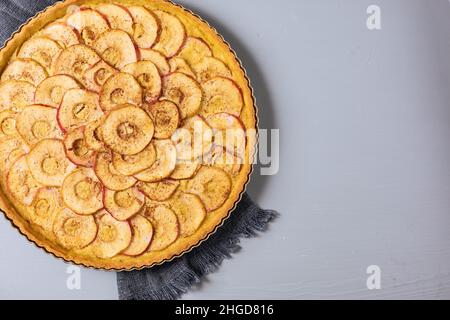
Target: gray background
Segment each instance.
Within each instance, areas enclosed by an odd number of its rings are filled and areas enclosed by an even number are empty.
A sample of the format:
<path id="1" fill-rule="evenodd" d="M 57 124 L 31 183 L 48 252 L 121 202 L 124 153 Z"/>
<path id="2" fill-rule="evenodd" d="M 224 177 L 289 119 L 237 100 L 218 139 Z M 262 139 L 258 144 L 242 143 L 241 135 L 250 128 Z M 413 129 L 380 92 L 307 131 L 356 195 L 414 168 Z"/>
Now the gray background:
<path id="1" fill-rule="evenodd" d="M 450 298 L 450 146 L 449 142 L 450 120 L 450 3 L 446 0 L 375 0 L 329 1 L 192 0 L 180 2 L 200 14 L 219 30 L 237 51 L 252 79 L 259 104 L 261 128 L 280 128 L 281 141 L 280 170 L 276 176 L 262 177 L 256 171 L 248 191 L 262 206 L 279 210 L 282 215 L 263 236 L 243 241 L 241 251 L 186 296 L 193 299 L 232 298 Z M 117 299 L 117 292 L 114 273 L 82 269 L 82 289 L 71 291 L 66 288 L 67 265 L 31 245 L 4 219 L 0 217 L 0 298 L 98 298 Z M 366 9 L 371 3 L 381 6 L 382 30 L 370 32 L 366 26 Z M 381 268 L 381 290 L 366 289 L 366 267 L 374 264 Z"/>

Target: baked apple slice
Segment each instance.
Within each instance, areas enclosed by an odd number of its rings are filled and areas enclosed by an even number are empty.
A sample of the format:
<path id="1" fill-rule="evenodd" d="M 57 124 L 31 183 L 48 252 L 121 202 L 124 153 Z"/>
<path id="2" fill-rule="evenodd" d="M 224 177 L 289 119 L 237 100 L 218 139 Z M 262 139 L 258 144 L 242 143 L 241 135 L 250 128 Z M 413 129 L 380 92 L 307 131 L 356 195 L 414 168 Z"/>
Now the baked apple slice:
<path id="1" fill-rule="evenodd" d="M 193 194 L 181 192 L 180 194 L 171 201 L 171 208 L 176 214 L 178 218 L 180 229 L 180 235 L 183 237 L 187 237 L 195 233 L 205 219 L 207 213 L 205 207 L 202 202 L 198 196 Z"/>
<path id="2" fill-rule="evenodd" d="M 110 29 L 108 22 L 100 13 L 94 10 L 90 9 L 83 9 L 74 12 L 66 18 L 66 23 L 77 30 L 85 44 L 91 46 L 99 37 L 102 34 Z"/>
<path id="3" fill-rule="evenodd" d="M 166 248 L 176 241 L 179 236 L 179 225 L 177 217 L 175 213 L 168 206 L 160 205 L 145 209 L 145 217 L 149 219 L 153 226 L 153 238 L 148 249 L 150 251 L 158 251 L 162 250 Z"/>
<path id="4" fill-rule="evenodd" d="M 57 42 L 45 37 L 33 37 L 24 43 L 21 47 L 17 55 L 18 58 L 28 59 L 32 59 L 36 61 L 46 69 L 48 73 L 51 73 L 51 67 L 53 62 L 57 57 L 62 50 L 62 48 Z"/>
<path id="5" fill-rule="evenodd" d="M 16 113 L 9 109 L 7 109 L 0 112 L 0 138 L 3 139 L 10 137 L 18 136 L 18 132 L 16 128 Z"/>
<path id="6" fill-rule="evenodd" d="M 227 78 L 220 77 L 216 77 L 207 81 L 202 84 L 203 94 L 204 94 L 202 108 L 202 114 L 206 116 L 214 113 L 227 112 L 232 114 L 237 117 L 239 117 L 243 107 L 244 103 L 241 91 L 238 85 L 234 81 Z"/>
<path id="7" fill-rule="evenodd" d="M 126 250 L 122 252 L 124 255 L 133 256 L 138 256 L 147 251 L 153 237 L 153 227 L 150 221 L 146 218 L 138 214 L 132 218 L 129 222 L 131 227 L 133 236 L 130 244 Z"/>
<path id="8" fill-rule="evenodd" d="M 78 44 L 69 47 L 62 51 L 56 60 L 53 66 L 53 75 L 62 74 L 68 75 L 73 77 L 82 83 L 84 74 L 88 69 L 92 67 L 101 60 L 100 56 L 93 50 L 89 47 L 85 45 Z"/>
<path id="9" fill-rule="evenodd" d="M 170 70 L 171 73 L 177 72 L 185 74 L 195 79 L 196 77 L 195 73 L 193 72 L 191 68 L 183 58 L 177 56 L 175 57 L 174 57 L 169 60 Z"/>
<path id="10" fill-rule="evenodd" d="M 195 115 L 200 110 L 202 99 L 202 91 L 198 83 L 192 78 L 182 73 L 177 72 L 169 75 L 163 78 L 163 97 L 176 103 L 180 110 L 181 115 L 183 119 Z"/>
<path id="11" fill-rule="evenodd" d="M 175 147 L 171 140 L 156 140 L 152 143 L 154 143 L 156 150 L 156 160 L 152 166 L 145 170 L 138 173 L 135 176 L 138 180 L 146 182 L 152 182 L 159 181 L 171 175 L 175 167 L 177 160 L 176 148 Z"/>
<path id="12" fill-rule="evenodd" d="M 178 55 L 185 60 L 188 64 L 192 66 L 200 62 L 203 58 L 212 56 L 212 52 L 210 48 L 207 43 L 203 40 L 199 38 L 195 37 L 187 37 L 186 41 Z"/>
<path id="13" fill-rule="evenodd" d="M 2 73 L 0 81 L 3 82 L 10 80 L 24 81 L 36 86 L 40 83 L 47 78 L 48 74 L 44 67 L 37 62 L 31 59 L 16 59 L 9 63 L 3 73 Z"/>
<path id="14" fill-rule="evenodd" d="M 101 127 L 102 137 L 105 144 L 112 150 L 117 153 L 124 155 L 133 155 L 142 151 L 149 144 L 152 139 L 154 131 L 154 127 L 153 122 L 148 114 L 143 109 L 130 105 L 125 105 L 113 110 L 108 114 Z"/>
<path id="15" fill-rule="evenodd" d="M 80 36 L 77 31 L 73 28 L 62 22 L 55 22 L 45 27 L 43 31 L 43 35 L 57 42 L 62 48 L 66 48 L 80 43 Z"/>
<path id="16" fill-rule="evenodd" d="M 106 152 L 99 152 L 96 157 L 94 168 L 96 174 L 99 179 L 105 187 L 111 190 L 123 190 L 127 189 L 131 187 L 136 183 L 136 179 L 133 177 L 123 175 L 116 171 L 113 165 L 112 161 L 112 157 L 110 153 Z"/>
<path id="17" fill-rule="evenodd" d="M 18 158 L 11 166 L 6 178 L 7 191 L 17 200 L 22 204 L 27 206 L 31 204 L 38 190 L 41 186 L 33 177 L 31 173 L 27 163 L 26 157 L 25 155 Z"/>
<path id="18" fill-rule="evenodd" d="M 177 129 L 180 123 L 180 114 L 178 108 L 176 104 L 168 100 L 164 100 L 153 104 L 145 106 L 146 110 L 150 115 L 154 122 L 155 130 L 154 137 L 157 139 L 169 139 Z"/>
<path id="19" fill-rule="evenodd" d="M 159 10 L 154 11 L 154 12 L 160 22 L 161 26 L 159 38 L 153 49 L 158 51 L 162 53 L 165 57 L 171 57 L 177 54 L 184 43 L 186 38 L 186 32 L 184 27 L 182 23 L 173 15 L 169 13 Z"/>
<path id="20" fill-rule="evenodd" d="M 133 19 L 131 15 L 129 10 L 125 7 L 115 4 L 103 4 L 95 8 L 95 10 L 101 13 L 107 20 L 109 24 L 112 29 L 119 29 L 124 31 L 131 35 L 133 32 Z"/>
<path id="21" fill-rule="evenodd" d="M 164 201 L 169 199 L 175 192 L 179 186 L 180 182 L 176 180 L 165 179 L 161 181 L 152 183 L 148 182 L 138 182 L 137 187 L 142 193 L 150 199 L 156 201 Z"/>
<path id="22" fill-rule="evenodd" d="M 210 212 L 215 210 L 222 206 L 224 202 L 228 199 L 231 189 L 232 183 L 229 175 L 224 171 L 218 168 L 212 167 L 207 167 L 203 166 L 193 178 L 188 182 L 187 190 L 191 193 L 198 195 L 204 204 L 207 211 Z"/>
<path id="23" fill-rule="evenodd" d="M 21 139 L 17 138 L 10 138 L 6 139 L 2 139 L 0 143 L 0 163 L 3 163 L 4 165 L 0 170 L 2 174 L 8 170 L 12 164 L 18 160 L 22 156 L 29 152 L 29 149 Z"/>
<path id="24" fill-rule="evenodd" d="M 199 161 L 189 160 L 179 160 L 177 163 L 175 168 L 170 177 L 170 178 L 178 180 L 182 180 L 191 178 L 198 170 L 199 169 L 201 165 L 200 165 Z"/>
<path id="25" fill-rule="evenodd" d="M 242 158 L 236 156 L 232 153 L 227 151 L 224 147 L 216 145 L 212 150 L 205 158 L 205 164 L 211 165 L 219 168 L 223 170 L 229 174 L 234 177 L 238 175 L 241 169 L 243 161 Z"/>
<path id="26" fill-rule="evenodd" d="M 10 109 L 16 112 L 19 112 L 27 106 L 33 103 L 36 88 L 28 82 L 24 81 L 13 80 L 9 80 L 0 84 L 0 109 Z"/>
<path id="27" fill-rule="evenodd" d="M 64 208 L 57 213 L 53 225 L 53 232 L 59 244 L 68 250 L 85 248 L 94 241 L 97 235 L 98 229 L 94 216 L 82 216 L 75 213 L 68 208 Z"/>
<path id="28" fill-rule="evenodd" d="M 112 160 L 114 168 L 120 173 L 127 176 L 131 176 L 148 168 L 156 161 L 156 150 L 153 144 L 151 143 L 143 150 L 135 155 L 122 155 L 117 153 L 113 153 Z"/>
<path id="29" fill-rule="evenodd" d="M 86 143 L 85 137 L 84 135 L 85 127 L 79 127 L 67 133 L 64 138 L 64 145 L 66 154 L 69 160 L 73 162 L 74 164 L 86 167 L 93 167 L 95 159 L 95 151 L 90 149 L 89 148 Z"/>
<path id="30" fill-rule="evenodd" d="M 73 89 L 79 89 L 80 87 L 77 81 L 73 78 L 69 76 L 63 75 L 56 75 L 48 78 L 41 82 L 36 89 L 34 100 L 34 104 L 40 104 L 56 108 L 61 104 L 64 95 L 68 90 Z"/>
<path id="31" fill-rule="evenodd" d="M 95 256 L 104 259 L 108 259 L 117 255 L 127 248 L 130 244 L 132 239 L 132 231 L 130 225 L 127 221 L 119 221 L 114 218 L 105 210 L 98 214 L 96 220 L 99 227 L 97 237 L 91 245 Z"/>
<path id="32" fill-rule="evenodd" d="M 34 178 L 41 184 L 45 186 L 61 186 L 66 176 L 75 169 L 75 165 L 69 161 L 65 154 L 63 141 L 57 139 L 43 139 L 37 143 L 27 156 L 27 163 Z"/>
<path id="33" fill-rule="evenodd" d="M 107 63 L 105 61 L 101 60 L 91 68 L 87 70 L 84 74 L 83 79 L 83 83 L 87 89 L 94 92 L 99 93 L 102 87 L 109 78 L 113 75 L 118 73 L 118 70 L 112 67 Z"/>
<path id="34" fill-rule="evenodd" d="M 152 62 L 148 61 L 141 61 L 134 63 L 132 63 L 122 68 L 122 72 L 128 73 L 134 76 L 144 90 L 143 94 L 143 98 L 146 103 L 152 103 L 158 100 L 161 94 L 162 86 L 162 81 L 157 68 Z"/>
<path id="35" fill-rule="evenodd" d="M 25 108 L 21 113 L 17 115 L 16 122 L 16 128 L 20 135 L 29 146 L 32 146 L 42 139 L 51 138 L 62 138 L 63 134 L 55 121 L 57 113 L 56 109 L 50 107 L 39 105 L 33 105 Z"/>
<path id="36" fill-rule="evenodd" d="M 152 12 L 143 7 L 139 6 L 133 6 L 128 8 L 129 11 L 133 17 L 134 23 L 132 26 L 132 33 L 135 43 L 141 48 L 151 48 L 155 42 L 158 36 L 159 30 L 159 25 L 157 19 Z"/>
<path id="37" fill-rule="evenodd" d="M 108 79 L 104 84 L 100 92 L 100 104 L 103 110 L 108 111 L 113 109 L 121 105 L 126 103 L 135 105 L 139 107 L 142 103 L 143 94 L 142 89 L 138 81 L 131 75 L 127 73 L 117 73 L 108 78 Z"/>
<path id="38" fill-rule="evenodd" d="M 128 34 L 124 31 L 120 30 L 109 30 L 99 36 L 97 40 L 93 43 L 93 47 L 96 52 L 108 63 L 112 66 L 116 68 L 120 69 L 129 64 L 137 61 L 138 59 L 137 52 L 134 44 L 132 40 Z"/>
<path id="39" fill-rule="evenodd" d="M 64 202 L 68 208 L 81 215 L 91 215 L 103 208 L 102 189 L 102 185 L 91 168 L 81 168 L 74 171 L 66 177 L 62 185 L 61 194 Z"/>
<path id="40" fill-rule="evenodd" d="M 119 191 L 115 191 L 105 188 L 104 193 L 104 205 L 106 210 L 116 219 L 120 221 L 125 221 L 137 214 L 141 209 L 145 202 L 145 196 L 137 188 L 133 187 L 123 190 Z"/>
<path id="41" fill-rule="evenodd" d="M 232 76 L 231 72 L 224 62 L 216 58 L 212 57 L 206 57 L 196 64 L 192 65 L 192 68 L 196 75 L 196 78 L 201 82 L 205 82 L 211 79 L 216 77 L 220 77 L 231 78 Z"/>
<path id="42" fill-rule="evenodd" d="M 161 75 L 166 75 L 170 73 L 170 66 L 167 60 L 164 55 L 163 55 L 157 51 L 150 49 L 140 49 L 140 59 L 144 61 L 150 61 L 155 64 L 159 71 Z"/>
<path id="43" fill-rule="evenodd" d="M 98 119 L 87 124 L 85 127 L 84 133 L 86 145 L 91 149 L 97 151 L 106 151 L 106 148 L 103 143 L 101 136 L 101 125 L 104 121 L 103 117 Z"/>
<path id="44" fill-rule="evenodd" d="M 227 113 L 216 113 L 211 115 L 206 118 L 206 122 L 213 128 L 214 132 L 214 143 L 219 146 L 225 147 L 229 153 L 243 157 L 245 153 L 246 139 L 246 132 L 245 127 L 241 120 L 235 116 L 231 114 Z"/>
<path id="45" fill-rule="evenodd" d="M 29 217 L 32 223 L 41 227 L 46 231 L 52 231 L 52 228 L 55 216 L 63 207 L 64 205 L 62 201 L 59 189 L 57 188 L 41 187 L 43 188 L 39 188 L 31 205 L 28 207 Z"/>

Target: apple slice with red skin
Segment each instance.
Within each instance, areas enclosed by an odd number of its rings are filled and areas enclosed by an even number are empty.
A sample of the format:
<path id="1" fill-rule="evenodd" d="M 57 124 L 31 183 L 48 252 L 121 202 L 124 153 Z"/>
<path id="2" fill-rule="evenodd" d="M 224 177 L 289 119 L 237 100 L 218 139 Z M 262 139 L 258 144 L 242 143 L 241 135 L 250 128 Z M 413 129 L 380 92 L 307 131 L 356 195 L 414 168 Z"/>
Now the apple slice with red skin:
<path id="1" fill-rule="evenodd" d="M 10 109 L 7 109 L 0 112 L 0 139 L 5 139 L 19 136 L 19 134 L 16 127 L 16 117 L 17 113 L 16 113 Z"/>
<path id="2" fill-rule="evenodd" d="M 149 114 L 154 122 L 155 128 L 154 138 L 159 139 L 169 139 L 177 129 L 180 123 L 181 119 L 179 110 L 176 104 L 168 100 L 163 100 L 153 104 L 145 105 L 145 109 Z"/>
<path id="3" fill-rule="evenodd" d="M 83 9 L 74 12 L 66 18 L 66 23 L 70 26 L 76 29 L 79 33 L 84 43 L 90 46 L 99 38 L 99 36 L 110 29 L 109 23 L 108 22 L 103 15 L 96 11 L 91 9 Z"/>
<path id="4" fill-rule="evenodd" d="M 9 80 L 0 84 L 0 109 L 10 109 L 16 112 L 20 112 L 22 110 L 27 106 L 33 104 L 34 96 L 36 88 L 31 83 L 24 81 L 13 80 Z"/>
<path id="5" fill-rule="evenodd" d="M 44 67 L 37 62 L 31 59 L 15 59 L 8 64 L 2 74 L 0 81 L 3 82 L 10 80 L 24 81 L 36 86 L 48 77 L 48 74 Z"/>
<path id="6" fill-rule="evenodd" d="M 129 256 L 138 256 L 146 252 L 150 244 L 153 237 L 153 227 L 150 221 L 146 218 L 139 214 L 131 218 L 129 222 L 131 227 L 133 236 L 130 244 L 126 250 L 121 253 Z"/>
<path id="7" fill-rule="evenodd" d="M 143 91 L 138 81 L 130 74 L 121 72 L 113 75 L 105 82 L 100 92 L 100 105 L 104 111 L 108 111 L 113 109 L 121 105 L 126 104 L 132 104 L 139 107 L 142 103 L 143 97 Z"/>
<path id="8" fill-rule="evenodd" d="M 152 223 L 153 227 L 153 238 L 147 251 L 158 251 L 162 250 L 166 248 L 176 241 L 179 236 L 179 225 L 177 217 L 175 213 L 171 209 L 166 206 L 162 205 L 159 205 L 148 208 L 143 212 L 145 217 Z"/>
<path id="9" fill-rule="evenodd" d="M 241 120 L 237 117 L 231 114 L 227 113 L 217 113 L 209 115 L 206 119 L 206 122 L 213 128 L 214 132 L 214 143 L 219 146 L 225 147 L 227 151 L 242 158 L 245 154 L 246 140 L 246 132 L 245 127 Z"/>
<path id="10" fill-rule="evenodd" d="M 191 178 L 198 170 L 199 169 L 201 165 L 200 165 L 199 161 L 193 160 L 178 160 L 175 169 L 172 173 L 170 177 L 170 178 L 178 180 L 182 180 Z"/>
<path id="11" fill-rule="evenodd" d="M 151 48 L 157 39 L 159 32 L 159 26 L 158 21 L 154 14 L 150 11 L 143 7 L 139 6 L 133 6 L 128 8 L 129 11 L 133 18 L 134 22 L 132 29 L 132 33 L 135 43 L 141 48 Z"/>
<path id="12" fill-rule="evenodd" d="M 133 34 L 133 26 L 134 22 L 129 10 L 125 7 L 120 5 L 114 4 L 103 4 L 96 7 L 95 10 L 101 13 L 107 20 L 109 24 L 112 29 L 119 29 L 124 31 L 131 35 Z"/>
<path id="13" fill-rule="evenodd" d="M 99 99 L 97 94 L 93 92 L 81 89 L 70 89 L 65 94 L 58 110 L 57 119 L 59 125 L 64 132 L 69 131 L 77 127 L 85 125 L 98 119 L 103 116 L 103 112 L 99 104 Z"/>
<path id="14" fill-rule="evenodd" d="M 169 199 L 175 192 L 179 186 L 180 182 L 176 180 L 167 179 L 157 182 L 138 182 L 136 187 L 150 199 L 155 201 L 159 201 L 161 202 Z"/>
<path id="15" fill-rule="evenodd" d="M 128 221 L 118 221 L 105 210 L 104 210 L 95 217 L 98 225 L 98 233 L 96 238 L 90 247 L 94 255 L 103 259 L 110 259 L 124 251 L 130 244 L 132 240 L 132 230 Z"/>
<path id="16" fill-rule="evenodd" d="M 64 206 L 63 202 L 61 197 L 59 188 L 45 187 L 39 188 L 33 201 L 29 207 L 28 205 L 28 216 L 32 223 L 41 227 L 45 231 L 52 231 L 52 227 L 54 220 L 55 216 Z"/>
<path id="17" fill-rule="evenodd" d="M 140 59 L 144 61 L 150 61 L 156 65 L 159 71 L 162 76 L 166 75 L 170 73 L 170 66 L 165 56 L 160 53 L 157 51 L 150 49 L 140 49 Z"/>
<path id="18" fill-rule="evenodd" d="M 67 156 L 69 160 L 73 162 L 74 164 L 86 167 L 93 167 L 95 161 L 95 157 L 96 153 L 87 146 L 84 135 L 85 127 L 79 127 L 65 134 L 64 141 L 65 151 Z"/>
<path id="19" fill-rule="evenodd" d="M 103 143 L 103 142 L 101 138 L 101 128 L 100 128 L 104 120 L 104 118 L 103 117 L 98 119 L 87 124 L 84 131 L 85 141 L 88 147 L 93 150 L 98 151 L 105 151 L 107 150 Z"/>
<path id="20" fill-rule="evenodd" d="M 145 202 L 145 198 L 144 194 L 140 192 L 137 188 L 134 187 L 119 191 L 115 191 L 105 188 L 104 191 L 104 200 L 103 198 L 105 208 L 114 218 L 120 221 L 124 221 L 136 215 L 142 208 Z"/>
<path id="21" fill-rule="evenodd" d="M 233 177 L 238 175 L 242 167 L 243 162 L 242 158 L 236 156 L 232 153 L 227 151 L 224 147 L 216 145 L 213 148 L 210 153 L 206 156 L 204 160 L 205 164 L 209 165 L 214 166 L 223 170 L 229 174 Z"/>
<path id="22" fill-rule="evenodd" d="M 212 57 L 205 57 L 199 62 L 193 65 L 192 64 L 192 69 L 196 75 L 196 78 L 201 82 L 205 82 L 211 79 L 216 77 L 220 77 L 231 78 L 232 76 L 231 72 L 224 62 L 216 58 Z"/>
<path id="23" fill-rule="evenodd" d="M 99 93 L 102 87 L 109 78 L 113 75 L 118 73 L 118 70 L 112 67 L 107 63 L 105 61 L 101 60 L 91 68 L 86 71 L 83 77 L 83 83 L 86 88 L 87 89 L 94 92 Z"/>
<path id="24" fill-rule="evenodd" d="M 196 77 L 195 73 L 193 72 L 191 68 L 188 64 L 183 58 L 176 56 L 169 60 L 170 70 L 171 73 L 177 72 L 185 74 L 195 79 Z"/>
<path id="25" fill-rule="evenodd" d="M 112 159 L 114 168 L 120 173 L 127 176 L 131 176 L 140 172 L 150 167 L 156 160 L 156 150 L 153 144 L 151 143 L 143 150 L 135 155 L 122 155 L 117 153 L 113 153 Z"/>
<path id="26" fill-rule="evenodd" d="M 82 216 L 75 213 L 68 208 L 64 208 L 57 213 L 53 225 L 53 232 L 59 244 L 69 250 L 85 248 L 93 242 L 97 236 L 98 228 L 94 216 Z"/>
<path id="27" fill-rule="evenodd" d="M 136 174 L 135 176 L 138 180 L 146 182 L 152 182 L 159 181 L 171 175 L 176 166 L 177 158 L 176 149 L 172 141 L 167 139 L 168 140 L 156 140 L 153 142 L 155 146 L 157 155 L 156 160 L 153 165 L 149 168 Z"/>
<path id="28" fill-rule="evenodd" d="M 74 45 L 67 48 L 60 53 L 53 66 L 53 75 L 62 74 L 68 75 L 73 77 L 82 83 L 85 72 L 92 67 L 101 60 L 100 56 L 92 49 L 86 45 L 78 44 L 79 45 Z"/>
<path id="29" fill-rule="evenodd" d="M 73 28 L 62 22 L 55 22 L 45 27 L 43 31 L 43 35 L 57 42 L 62 48 L 66 48 L 80 43 L 80 36 L 77 30 Z"/>
<path id="30" fill-rule="evenodd" d="M 114 167 L 112 161 L 112 155 L 108 152 L 98 152 L 96 158 L 94 168 L 96 175 L 106 188 L 117 191 L 127 189 L 131 187 L 136 183 L 136 179 L 133 177 L 120 174 Z"/>
<path id="31" fill-rule="evenodd" d="M 41 82 L 36 89 L 34 97 L 34 103 L 49 106 L 54 108 L 58 108 L 61 103 L 65 93 L 71 89 L 79 89 L 80 86 L 76 80 L 72 77 L 64 75 L 56 75 L 48 78 Z"/>
<path id="32" fill-rule="evenodd" d="M 16 122 L 16 128 L 20 135 L 29 146 L 33 146 L 42 139 L 51 138 L 62 138 L 63 134 L 56 122 L 57 110 L 50 107 L 39 105 L 33 105 L 25 108 L 22 112 L 17 115 Z"/>
<path id="33" fill-rule="evenodd" d="M 99 36 L 97 40 L 93 43 L 93 47 L 96 52 L 108 63 L 115 68 L 120 69 L 129 64 L 138 61 L 138 54 L 134 44 L 132 40 L 128 34 L 124 31 L 120 30 L 109 30 Z"/>
<path id="34" fill-rule="evenodd" d="M 168 100 L 175 102 L 178 106 L 180 110 L 181 116 L 184 119 L 197 114 L 200 109 L 202 101 L 202 91 L 200 85 L 192 78 L 182 73 L 176 72 L 169 75 L 163 78 L 163 97 Z"/>
<path id="35" fill-rule="evenodd" d="M 162 90 L 162 81 L 157 68 L 152 62 L 148 61 L 140 61 L 133 63 L 129 64 L 122 69 L 121 71 L 132 75 L 138 81 L 142 88 L 144 88 L 143 94 L 143 98 L 146 103 L 152 103 L 158 100 L 161 94 Z"/>
<path id="36" fill-rule="evenodd" d="M 51 73 L 51 68 L 54 60 L 56 59 L 63 48 L 56 42 L 46 37 L 33 37 L 25 42 L 21 47 L 17 55 L 18 58 L 28 59 L 32 59 L 36 61 L 46 69 L 49 74 Z"/>
<path id="37" fill-rule="evenodd" d="M 192 66 L 200 62 L 203 58 L 212 56 L 212 52 L 210 48 L 207 43 L 203 40 L 199 38 L 195 37 L 187 37 L 187 38 L 183 46 L 178 55 L 178 56 L 182 58 L 191 66 Z"/>
<path id="38" fill-rule="evenodd" d="M 4 164 L 0 171 L 2 174 L 6 172 L 14 162 L 15 162 L 22 156 L 28 153 L 29 149 L 27 145 L 19 138 L 15 138 L 2 139 L 0 143 L 0 163 Z"/>
<path id="39" fill-rule="evenodd" d="M 93 170 L 89 168 L 81 168 L 74 171 L 66 177 L 62 185 L 61 194 L 64 202 L 68 208 L 81 215 L 91 215 L 103 208 L 102 189 L 102 185 L 96 176 Z"/>
<path id="40" fill-rule="evenodd" d="M 231 79 L 220 77 L 216 77 L 202 83 L 203 94 L 202 109 L 201 111 L 202 115 L 207 116 L 214 113 L 226 112 L 238 117 L 240 116 L 244 103 L 240 87 Z"/>
<path id="41" fill-rule="evenodd" d="M 176 55 L 185 42 L 186 36 L 186 31 L 183 25 L 178 18 L 171 14 L 157 9 L 154 13 L 160 21 L 161 26 L 160 30 L 159 38 L 155 45 L 154 45 L 153 49 L 160 52 L 165 56 L 169 58 Z"/>
<path id="42" fill-rule="evenodd" d="M 33 177 L 27 164 L 26 155 L 23 155 L 16 160 L 11 166 L 9 171 L 6 177 L 6 181 L 7 189 L 8 193 L 22 204 L 27 206 L 31 204 L 36 194 L 41 186 Z"/>
<path id="43" fill-rule="evenodd" d="M 196 195 L 188 193 L 180 192 L 176 198 L 175 196 L 171 202 L 171 208 L 176 214 L 178 218 L 180 229 L 180 235 L 183 237 L 187 237 L 195 233 L 201 225 L 206 217 L 207 212 L 204 205 L 200 198 Z"/>

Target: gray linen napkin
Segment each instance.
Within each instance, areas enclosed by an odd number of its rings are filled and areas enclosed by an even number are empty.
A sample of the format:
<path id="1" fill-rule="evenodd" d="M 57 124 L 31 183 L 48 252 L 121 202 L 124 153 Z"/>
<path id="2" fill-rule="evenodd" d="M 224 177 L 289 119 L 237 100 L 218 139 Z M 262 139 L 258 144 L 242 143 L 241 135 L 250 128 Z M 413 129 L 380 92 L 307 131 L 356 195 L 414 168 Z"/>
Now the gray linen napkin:
<path id="1" fill-rule="evenodd" d="M 119 299 L 124 300 L 142 300 L 177 299 L 191 287 L 200 281 L 202 277 L 216 270 L 224 259 L 229 257 L 239 249 L 239 238 L 244 237 L 250 237 L 256 235 L 258 231 L 263 231 L 271 220 L 278 214 L 272 210 L 264 210 L 258 207 L 246 193 L 229 218 L 217 232 L 195 249 L 179 258 L 159 266 L 138 271 L 126 272 L 120 272 L 116 275 L 119 292 Z M 38 12 L 55 3 L 55 0 L 0 0 L 0 46 L 4 43 L 21 25 Z"/>

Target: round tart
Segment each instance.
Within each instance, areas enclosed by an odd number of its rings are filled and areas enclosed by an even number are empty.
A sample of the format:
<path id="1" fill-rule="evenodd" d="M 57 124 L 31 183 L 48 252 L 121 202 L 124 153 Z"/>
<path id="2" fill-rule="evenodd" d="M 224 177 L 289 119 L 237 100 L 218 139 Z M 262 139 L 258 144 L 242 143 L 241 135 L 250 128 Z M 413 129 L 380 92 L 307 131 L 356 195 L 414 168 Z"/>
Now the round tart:
<path id="1" fill-rule="evenodd" d="M 12 222 L 28 239 L 55 256 L 74 263 L 101 269 L 130 270 L 153 266 L 180 256 L 208 238 L 230 214 L 244 191 L 251 172 L 256 138 L 256 108 L 248 78 L 234 52 L 218 33 L 198 16 L 180 6 L 164 0 L 67 0 L 58 3 L 35 16 L 16 33 L 0 51 L 0 157 L 0 207 Z"/>

